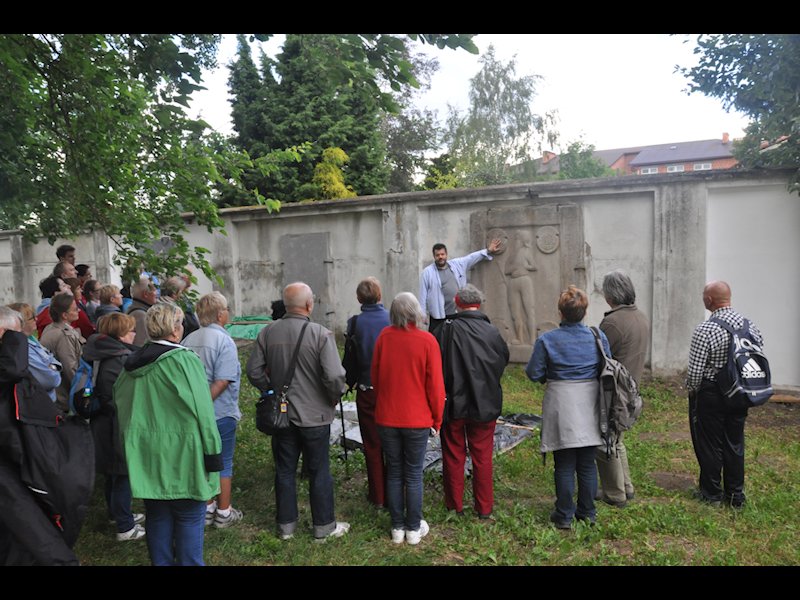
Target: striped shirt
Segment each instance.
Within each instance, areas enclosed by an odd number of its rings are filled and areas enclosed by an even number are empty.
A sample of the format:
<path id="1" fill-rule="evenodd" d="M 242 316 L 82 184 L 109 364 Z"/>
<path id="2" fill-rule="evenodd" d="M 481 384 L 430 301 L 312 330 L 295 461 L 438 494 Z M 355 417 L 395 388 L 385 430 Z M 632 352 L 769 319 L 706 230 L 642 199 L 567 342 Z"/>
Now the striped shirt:
<path id="1" fill-rule="evenodd" d="M 689 391 L 698 390 L 703 380 L 716 381 L 716 376 L 719 370 L 726 364 L 731 335 L 716 323 L 706 320 L 695 328 L 692 337 L 690 346 L 686 385 Z M 738 329 L 743 326 L 744 317 L 730 307 L 723 307 L 714 311 L 709 318 L 717 318 L 730 324 L 733 328 Z M 757 327 L 751 321 L 750 326 L 750 332 L 754 339 L 759 345 L 763 346 L 763 338 Z"/>

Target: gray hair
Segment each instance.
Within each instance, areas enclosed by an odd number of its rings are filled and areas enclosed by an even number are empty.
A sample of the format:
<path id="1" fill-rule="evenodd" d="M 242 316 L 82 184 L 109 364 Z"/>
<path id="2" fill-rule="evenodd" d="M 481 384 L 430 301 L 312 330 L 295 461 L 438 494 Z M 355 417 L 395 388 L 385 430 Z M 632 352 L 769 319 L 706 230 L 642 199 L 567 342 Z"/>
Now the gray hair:
<path id="1" fill-rule="evenodd" d="M 187 287 L 184 279 L 178 276 L 174 276 L 167 278 L 161 286 L 161 296 L 168 296 L 172 298 L 177 298 Z"/>
<path id="2" fill-rule="evenodd" d="M 394 299 L 390 308 L 390 319 L 392 325 L 401 328 L 407 329 L 409 324 L 413 323 L 414 325 L 419 326 L 424 320 L 424 316 L 422 309 L 418 300 L 414 294 L 409 292 L 400 292 Z"/>
<path id="3" fill-rule="evenodd" d="M 0 328 L 3 329 L 17 331 L 21 331 L 21 328 L 24 323 L 22 315 L 17 311 L 5 306 L 0 306 Z"/>
<path id="4" fill-rule="evenodd" d="M 605 297 L 608 303 L 615 306 L 624 305 L 634 305 L 636 296 L 633 284 L 629 276 L 619 269 L 606 274 L 603 279 L 602 290 Z"/>
<path id="5" fill-rule="evenodd" d="M 180 307 L 175 304 L 169 303 L 157 303 L 147 310 L 145 323 L 148 336 L 153 340 L 159 340 L 170 336 L 178 325 L 182 325 L 184 314 Z"/>
<path id="6" fill-rule="evenodd" d="M 463 288 L 459 289 L 456 295 L 462 304 L 469 305 L 481 304 L 484 302 L 485 298 L 483 294 L 478 288 L 471 284 L 466 284 Z"/>
<path id="7" fill-rule="evenodd" d="M 155 286 L 148 277 L 142 277 L 130 287 L 130 291 L 131 297 L 135 299 L 141 299 L 143 295 L 148 291 L 155 291 Z"/>
<path id="8" fill-rule="evenodd" d="M 218 291 L 212 291 L 199 299 L 196 305 L 195 310 L 199 322 L 201 326 L 206 327 L 211 324 L 216 322 L 220 312 L 224 310 L 228 307 L 228 302 L 224 295 Z"/>

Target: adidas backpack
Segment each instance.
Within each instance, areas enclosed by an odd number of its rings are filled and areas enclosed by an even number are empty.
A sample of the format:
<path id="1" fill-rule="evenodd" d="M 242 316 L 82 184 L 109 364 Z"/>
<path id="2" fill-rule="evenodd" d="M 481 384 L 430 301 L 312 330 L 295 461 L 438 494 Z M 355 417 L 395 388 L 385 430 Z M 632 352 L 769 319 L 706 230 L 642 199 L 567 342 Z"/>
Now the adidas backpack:
<path id="1" fill-rule="evenodd" d="M 717 374 L 717 382 L 721 393 L 727 397 L 733 399 L 738 398 L 746 401 L 752 406 L 760 406 L 767 402 L 774 392 L 771 383 L 771 373 L 768 361 L 761 348 L 752 336 L 749 321 L 745 318 L 741 329 L 735 329 L 728 323 L 718 318 L 709 319 L 730 333 L 731 339 L 729 346 L 727 362 Z"/>

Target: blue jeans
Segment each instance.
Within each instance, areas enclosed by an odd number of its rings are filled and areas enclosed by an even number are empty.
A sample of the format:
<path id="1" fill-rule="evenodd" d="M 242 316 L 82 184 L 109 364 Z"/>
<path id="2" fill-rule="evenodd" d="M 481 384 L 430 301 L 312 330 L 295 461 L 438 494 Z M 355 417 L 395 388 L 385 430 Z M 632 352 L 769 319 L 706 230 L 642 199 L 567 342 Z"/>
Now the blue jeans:
<path id="1" fill-rule="evenodd" d="M 134 524 L 134 520 L 131 508 L 132 502 L 132 497 L 129 478 L 128 475 L 105 474 L 105 495 L 110 516 L 115 522 L 117 527 L 117 531 L 121 533 L 126 532 L 133 528 Z"/>
<path id="2" fill-rule="evenodd" d="M 237 420 L 232 417 L 225 417 L 216 421 L 220 435 L 222 444 L 222 451 L 223 469 L 220 473 L 220 477 L 232 478 L 233 470 L 233 462 L 237 425 Z"/>
<path id="3" fill-rule="evenodd" d="M 308 469 L 309 493 L 314 533 L 314 538 L 321 538 L 332 532 L 335 528 L 333 480 L 329 466 L 329 447 L 330 425 L 314 427 L 298 427 L 292 424 L 289 429 L 272 436 L 272 448 L 275 466 L 276 519 L 280 534 L 293 534 L 296 528 L 298 517 L 296 485 L 296 474 L 299 457 L 302 451 L 304 467 Z"/>
<path id="4" fill-rule="evenodd" d="M 203 551 L 206 502 L 189 499 L 173 500 L 164 500 L 144 499 L 147 517 L 147 543 L 152 565 L 157 566 L 204 566 Z"/>
<path id="5" fill-rule="evenodd" d="M 378 430 L 381 440 L 386 461 L 386 503 L 389 510 L 393 529 L 404 529 L 414 531 L 419 530 L 422 517 L 423 483 L 423 468 L 430 428 L 401 428 L 378 426 Z"/>
<path id="6" fill-rule="evenodd" d="M 556 492 L 555 515 L 559 520 L 570 522 L 574 516 L 579 519 L 595 520 L 596 510 L 594 503 L 594 498 L 597 488 L 597 471 L 594 459 L 595 453 L 595 447 L 583 447 L 558 450 L 553 453 L 555 466 L 554 475 Z M 578 495 L 577 510 L 573 499 L 576 473 L 578 482 Z"/>

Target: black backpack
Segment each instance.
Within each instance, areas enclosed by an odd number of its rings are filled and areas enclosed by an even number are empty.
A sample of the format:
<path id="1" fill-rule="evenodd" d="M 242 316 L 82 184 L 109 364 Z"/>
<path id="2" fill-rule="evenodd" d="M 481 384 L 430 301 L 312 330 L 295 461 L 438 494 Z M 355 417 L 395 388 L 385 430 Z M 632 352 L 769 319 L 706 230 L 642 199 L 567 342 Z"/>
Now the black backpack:
<path id="1" fill-rule="evenodd" d="M 745 318 L 741 329 L 735 329 L 728 323 L 716 317 L 709 320 L 715 323 L 730 333 L 731 337 L 728 352 L 727 362 L 717 374 L 717 382 L 720 392 L 729 399 L 737 399 L 752 406 L 759 406 L 765 404 L 774 393 L 771 383 L 771 374 L 769 363 L 760 346 L 751 335 L 749 321 Z"/>
<path id="2" fill-rule="evenodd" d="M 346 372 L 346 383 L 348 387 L 348 393 L 357 385 L 360 372 L 358 353 L 359 347 L 355 335 L 358 316 L 354 316 L 352 322 L 352 331 L 348 330 L 345 335 L 344 350 L 344 355 L 342 361 L 342 365 Z"/>
<path id="3" fill-rule="evenodd" d="M 643 402 L 635 380 L 624 365 L 618 361 L 606 355 L 597 327 L 591 327 L 602 361 L 599 376 L 601 390 L 600 395 L 600 423 L 601 435 L 605 445 L 607 457 L 611 455 L 611 450 L 615 446 L 620 434 L 633 426 L 640 415 L 643 407 Z"/>

